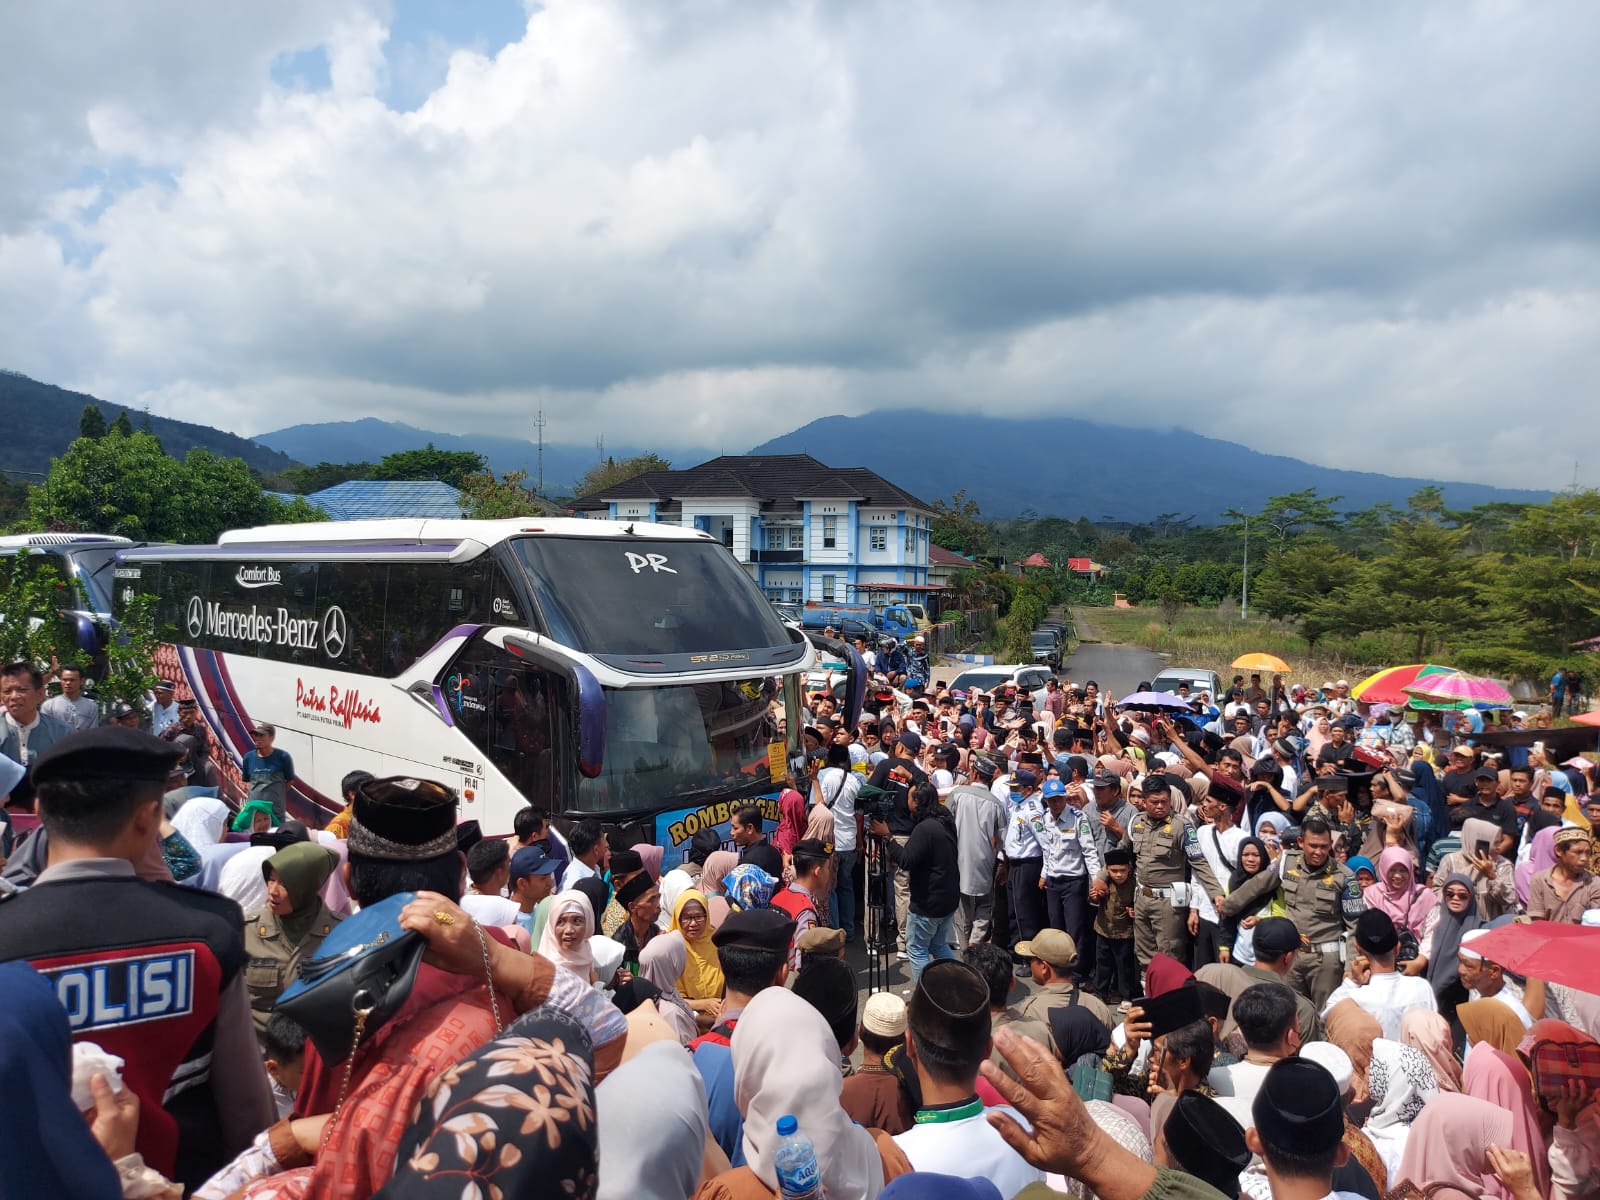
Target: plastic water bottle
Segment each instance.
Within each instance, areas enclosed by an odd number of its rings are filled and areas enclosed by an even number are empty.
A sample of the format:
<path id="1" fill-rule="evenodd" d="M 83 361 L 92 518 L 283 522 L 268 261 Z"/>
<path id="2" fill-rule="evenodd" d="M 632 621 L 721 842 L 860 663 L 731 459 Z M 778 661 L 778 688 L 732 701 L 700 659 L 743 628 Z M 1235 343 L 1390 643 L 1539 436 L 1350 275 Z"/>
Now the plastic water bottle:
<path id="1" fill-rule="evenodd" d="M 777 1121 L 776 1130 L 781 1140 L 774 1157 L 774 1168 L 778 1178 L 779 1190 L 782 1200 L 822 1200 L 824 1194 L 820 1172 L 813 1146 L 809 1138 L 799 1132 L 796 1117 L 786 1114 Z"/>

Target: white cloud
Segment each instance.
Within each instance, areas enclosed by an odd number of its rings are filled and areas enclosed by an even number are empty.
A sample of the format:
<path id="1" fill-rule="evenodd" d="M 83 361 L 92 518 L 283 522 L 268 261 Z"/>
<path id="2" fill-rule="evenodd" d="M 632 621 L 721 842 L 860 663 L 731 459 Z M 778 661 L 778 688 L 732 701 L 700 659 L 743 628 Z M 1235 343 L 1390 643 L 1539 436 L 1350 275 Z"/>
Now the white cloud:
<path id="1" fill-rule="evenodd" d="M 1015 3 L 990 7 L 637 5 L 618 0 L 557 0 L 532 9 L 526 36 L 495 53 L 393 43 L 387 8 L 365 3 L 286 5 L 231 23 L 173 1 L 159 18 L 57 24 L 25 7 L 20 59 L 37 63 L 19 118 L 0 118 L 0 152 L 16 149 L 0 231 L 0 365 L 246 431 L 371 414 L 441 429 L 500 431 L 544 405 L 554 438 L 739 449 L 829 412 L 958 404 L 1001 415 L 1050 411 L 1198 431 L 1332 465 L 1531 486 L 1549 481 L 1552 436 L 1525 432 L 1529 414 L 1559 414 L 1562 446 L 1600 434 L 1600 412 L 1582 390 L 1600 370 L 1600 271 L 1594 201 L 1600 176 L 1600 109 L 1588 56 L 1600 13 L 1585 3 L 1352 6 L 1323 13 L 1266 5 L 1229 18 L 1161 5 Z M 290 91 L 271 79 L 277 56 L 322 46 L 330 86 Z M 385 107 L 385 81 L 444 59 L 443 81 L 410 112 Z"/>

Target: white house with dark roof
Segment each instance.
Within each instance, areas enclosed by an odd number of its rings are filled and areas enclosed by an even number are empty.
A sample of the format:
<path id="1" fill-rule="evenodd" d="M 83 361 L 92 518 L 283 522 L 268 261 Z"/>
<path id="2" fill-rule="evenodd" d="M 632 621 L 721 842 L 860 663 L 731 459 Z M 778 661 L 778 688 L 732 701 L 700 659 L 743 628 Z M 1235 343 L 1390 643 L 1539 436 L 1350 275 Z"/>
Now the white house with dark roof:
<path id="1" fill-rule="evenodd" d="M 723 456 L 686 470 L 652 471 L 574 500 L 573 511 L 613 520 L 636 519 L 696 528 L 719 537 L 770 598 L 787 602 L 875 603 L 918 598 L 935 588 L 929 580 L 930 528 L 933 514 L 930 506 L 864 467 L 828 467 L 808 455 Z"/>

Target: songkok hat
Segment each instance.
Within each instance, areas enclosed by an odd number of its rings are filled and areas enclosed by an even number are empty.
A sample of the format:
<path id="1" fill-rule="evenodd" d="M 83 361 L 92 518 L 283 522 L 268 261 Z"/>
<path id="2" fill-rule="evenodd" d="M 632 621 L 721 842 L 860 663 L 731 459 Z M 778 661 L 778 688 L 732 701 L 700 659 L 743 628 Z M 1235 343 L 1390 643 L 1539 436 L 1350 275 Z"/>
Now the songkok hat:
<path id="1" fill-rule="evenodd" d="M 356 789 L 348 838 L 349 853 L 371 859 L 394 861 L 415 861 L 439 857 L 457 850 L 456 822 L 458 803 L 455 791 L 436 782 L 405 777 L 364 780 Z"/>
<path id="2" fill-rule="evenodd" d="M 1384 911 L 1369 908 L 1358 917 L 1354 929 L 1356 943 L 1363 950 L 1371 954 L 1388 955 L 1398 944 L 1398 936 L 1392 918 Z"/>
<path id="3" fill-rule="evenodd" d="M 182 755 L 180 749 L 141 730 L 122 726 L 108 725 L 73 734 L 41 751 L 31 767 L 31 779 L 36 786 L 62 781 L 103 780 L 164 784 Z"/>
<path id="4" fill-rule="evenodd" d="M 713 944 L 719 949 L 730 946 L 769 951 L 787 952 L 793 938 L 796 923 L 779 910 L 764 908 L 733 911 L 713 933 Z"/>
<path id="5" fill-rule="evenodd" d="M 869 996 L 862 1011 L 861 1026 L 864 1031 L 878 1037 L 893 1038 L 902 1036 L 905 1032 L 907 1020 L 907 1007 L 905 1001 L 894 993 L 885 991 L 874 993 Z"/>
<path id="6" fill-rule="evenodd" d="M 711 854 L 721 849 L 721 835 L 715 828 L 708 828 L 697 831 L 691 840 L 690 853 L 689 857 L 691 861 L 703 862 Z"/>
<path id="7" fill-rule="evenodd" d="M 914 989 L 908 1008 L 908 1024 L 919 1042 L 927 1042 L 953 1053 L 966 1053 L 976 1043 L 985 1042 L 990 1035 L 989 988 L 983 977 L 973 967 L 956 960 L 937 960 L 924 969 Z"/>
<path id="8" fill-rule="evenodd" d="M 845 934 L 842 929 L 812 926 L 798 936 L 796 942 L 797 948 L 802 955 L 837 956 L 845 946 Z"/>
<path id="9" fill-rule="evenodd" d="M 1217 1101 L 1190 1089 L 1179 1096 L 1163 1126 L 1163 1134 L 1169 1151 L 1183 1171 L 1200 1179 L 1233 1200 L 1239 1196 L 1239 1174 L 1249 1166 L 1252 1156 L 1245 1141 L 1244 1129 Z"/>
<path id="10" fill-rule="evenodd" d="M 1333 1078 L 1342 1097 L 1350 1092 L 1353 1080 L 1353 1064 L 1348 1054 L 1335 1043 L 1319 1040 L 1303 1044 L 1299 1050 L 1300 1057 L 1316 1062 L 1327 1070 Z"/>
<path id="11" fill-rule="evenodd" d="M 1340 1090 L 1334 1078 L 1326 1068 L 1306 1058 L 1292 1057 L 1277 1061 L 1268 1071 L 1252 1104 L 1254 1126 L 1268 1148 L 1282 1147 L 1308 1157 L 1323 1153 L 1341 1143 L 1344 1132 L 1344 1115 Z"/>
<path id="12" fill-rule="evenodd" d="M 464 854 L 470 851 L 473 846 L 482 841 L 484 837 L 480 823 L 475 819 L 462 822 L 456 826 L 457 849 Z"/>
<path id="13" fill-rule="evenodd" d="M 1253 945 L 1258 956 L 1264 955 L 1269 958 L 1275 960 L 1287 954 L 1296 952 L 1302 945 L 1301 935 L 1291 919 L 1284 917 L 1268 917 L 1260 920 L 1255 929 Z"/>
<path id="14" fill-rule="evenodd" d="M 837 1043 L 843 1048 L 855 1036 L 857 1019 L 857 996 L 854 972 L 839 958 L 822 958 L 806 963 L 794 980 L 793 992 L 813 1006 L 826 1020 Z"/>
<path id="15" fill-rule="evenodd" d="M 1118 847 L 1107 849 L 1105 857 L 1106 866 L 1119 865 L 1131 865 L 1135 859 L 1131 850 Z"/>
<path id="16" fill-rule="evenodd" d="M 623 875 L 627 875 L 644 870 L 644 865 L 641 855 L 637 852 L 630 849 L 612 851 L 610 857 L 610 868 L 613 878 Z"/>
<path id="17" fill-rule="evenodd" d="M 1063 931 L 1051 928 L 1041 929 L 1032 939 L 1019 942 L 1016 946 L 1016 953 L 1023 958 L 1036 958 L 1058 969 L 1069 968 L 1076 963 L 1078 955 L 1074 939 Z"/>
<path id="18" fill-rule="evenodd" d="M 1587 843 L 1591 841 L 1591 835 L 1588 830 L 1575 826 L 1560 829 L 1555 834 L 1552 840 L 1553 847 L 1558 851 L 1567 845 L 1578 842 Z"/>
<path id="19" fill-rule="evenodd" d="M 634 902 L 640 899 L 658 885 L 645 870 L 626 881 L 617 891 L 617 902 L 625 909 Z"/>

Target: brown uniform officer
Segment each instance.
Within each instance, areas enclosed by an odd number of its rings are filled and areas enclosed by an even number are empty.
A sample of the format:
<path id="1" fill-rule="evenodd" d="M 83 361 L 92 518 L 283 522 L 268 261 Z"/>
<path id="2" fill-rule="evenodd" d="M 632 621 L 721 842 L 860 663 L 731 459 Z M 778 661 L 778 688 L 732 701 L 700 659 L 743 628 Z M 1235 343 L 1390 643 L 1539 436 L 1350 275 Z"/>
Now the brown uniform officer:
<path id="1" fill-rule="evenodd" d="M 1228 918 L 1253 909 L 1280 887 L 1286 914 L 1302 935 L 1307 948 L 1303 949 L 1287 981 L 1320 1009 L 1342 980 L 1346 960 L 1345 937 L 1366 906 L 1355 874 L 1332 857 L 1332 835 L 1327 823 L 1318 818 L 1309 818 L 1301 826 L 1300 849 L 1283 853 L 1277 872 L 1265 870 L 1232 893 L 1219 911 Z"/>
<path id="2" fill-rule="evenodd" d="M 1204 886 L 1207 896 L 1216 897 L 1223 892 L 1201 850 L 1196 829 L 1186 816 L 1171 813 L 1171 786 L 1165 774 L 1151 773 L 1145 780 L 1146 810 L 1133 819 L 1120 845 L 1134 853 L 1136 862 L 1134 925 L 1135 948 L 1142 969 L 1156 952 L 1165 953 L 1187 964 L 1189 939 L 1187 924 L 1188 902 L 1185 895 L 1175 907 L 1175 887 Z M 1098 881 L 1091 887 L 1090 900 L 1104 899 L 1106 884 Z"/>
<path id="3" fill-rule="evenodd" d="M 262 864 L 268 892 L 268 906 L 245 917 L 244 928 L 247 963 L 244 971 L 257 1035 L 263 1032 L 279 994 L 293 978 L 302 959 L 314 957 L 324 938 L 341 919 L 329 910 L 318 893 L 338 863 L 337 855 L 328 847 L 301 841 L 286 847 Z"/>

